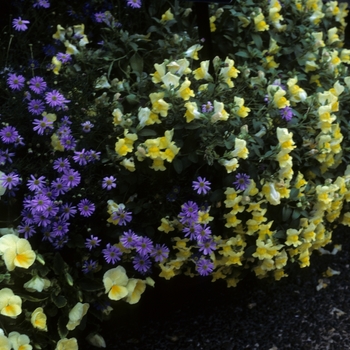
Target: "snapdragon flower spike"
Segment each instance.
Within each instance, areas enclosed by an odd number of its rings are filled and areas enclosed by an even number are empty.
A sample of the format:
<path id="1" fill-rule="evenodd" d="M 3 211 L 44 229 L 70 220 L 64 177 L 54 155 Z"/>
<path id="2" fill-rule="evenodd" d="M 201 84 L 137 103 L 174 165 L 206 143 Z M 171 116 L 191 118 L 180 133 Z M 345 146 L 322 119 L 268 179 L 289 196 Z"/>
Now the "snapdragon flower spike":
<path id="1" fill-rule="evenodd" d="M 31 23 L 27 20 L 22 20 L 22 18 L 20 17 L 16 19 L 13 19 L 12 24 L 13 24 L 13 28 L 18 31 L 24 31 L 28 29 L 27 24 Z"/>
<path id="2" fill-rule="evenodd" d="M 124 247 L 128 249 L 133 248 L 134 248 L 137 242 L 137 241 L 140 237 L 133 232 L 132 230 L 128 230 L 128 231 L 123 232 L 123 234 L 120 238 L 120 241 Z"/>
<path id="3" fill-rule="evenodd" d="M 39 120 L 40 119 L 34 119 L 33 124 L 34 125 L 33 129 L 35 132 L 36 130 L 39 135 L 43 135 L 47 128 L 48 129 L 53 129 L 53 122 L 48 120 L 44 115 L 43 119 Z"/>
<path id="4" fill-rule="evenodd" d="M 12 190 L 20 183 L 20 179 L 19 175 L 14 172 L 11 172 L 6 175 L 5 173 L 1 175 L 0 180 L 3 187 L 8 190 Z"/>
<path id="5" fill-rule="evenodd" d="M 19 134 L 15 127 L 9 126 L 4 126 L 0 131 L 0 136 L 3 143 L 8 144 L 15 143 L 17 138 L 19 135 Z"/>
<path id="6" fill-rule="evenodd" d="M 153 248 L 153 243 L 151 239 L 147 237 L 141 237 L 136 241 L 135 246 L 136 252 L 140 254 L 142 256 L 144 256 L 152 252 Z"/>
<path id="7" fill-rule="evenodd" d="M 236 181 L 233 182 L 233 186 L 234 184 L 236 188 L 236 190 L 246 190 L 250 183 L 250 179 L 249 175 L 248 175 L 244 173 L 238 173 L 236 176 Z"/>
<path id="8" fill-rule="evenodd" d="M 149 257 L 148 256 L 136 255 L 133 259 L 133 266 L 135 269 L 137 271 L 143 274 L 147 273 L 149 270 L 151 266 L 151 262 Z"/>
<path id="9" fill-rule="evenodd" d="M 82 199 L 77 206 L 81 216 L 87 217 L 91 216 L 94 212 L 95 211 L 95 207 L 94 203 L 93 203 L 87 199 Z"/>
<path id="10" fill-rule="evenodd" d="M 30 175 L 30 180 L 27 181 L 27 186 L 29 189 L 29 190 L 34 192 L 39 190 L 42 189 L 45 183 L 45 177 L 43 176 L 39 176 L 41 177 L 37 178 L 33 175 Z"/>
<path id="11" fill-rule="evenodd" d="M 157 262 L 162 262 L 166 259 L 168 258 L 169 252 L 169 248 L 163 244 L 164 245 L 156 244 L 154 248 L 152 250 L 150 254 L 154 259 Z"/>
<path id="12" fill-rule="evenodd" d="M 28 111 L 33 115 L 41 115 L 45 110 L 45 106 L 43 101 L 39 99 L 32 99 L 28 104 Z"/>
<path id="13" fill-rule="evenodd" d="M 37 94 L 42 94 L 47 88 L 47 84 L 43 78 L 39 76 L 35 76 L 29 80 L 29 88 L 34 92 Z"/>
<path id="14" fill-rule="evenodd" d="M 102 188 L 107 190 L 111 190 L 116 187 L 115 180 L 116 182 L 116 178 L 112 177 L 114 176 L 110 176 L 108 177 L 104 177 L 102 183 Z"/>
<path id="15" fill-rule="evenodd" d="M 210 192 L 211 186 L 210 188 L 211 183 L 210 182 L 205 179 L 207 178 L 198 177 L 197 180 L 192 182 L 192 186 L 195 191 L 197 191 L 197 194 L 207 194 L 209 190 Z"/>
<path id="16" fill-rule="evenodd" d="M 13 73 L 8 75 L 7 82 L 9 86 L 12 90 L 16 90 L 20 91 L 24 87 L 25 79 L 22 75 L 18 75 Z"/>
<path id="17" fill-rule="evenodd" d="M 101 240 L 96 236 L 91 235 L 89 239 L 88 237 L 85 241 L 85 247 L 90 250 L 99 246 L 100 246 Z"/>
<path id="18" fill-rule="evenodd" d="M 119 248 L 114 246 L 109 243 L 106 246 L 106 248 L 102 250 L 102 253 L 106 262 L 109 264 L 114 264 L 121 259 L 122 253 Z"/>
<path id="19" fill-rule="evenodd" d="M 206 276 L 210 274 L 213 270 L 214 269 L 214 265 L 212 261 L 208 259 L 202 258 L 198 260 L 196 264 L 196 269 L 201 276 Z"/>

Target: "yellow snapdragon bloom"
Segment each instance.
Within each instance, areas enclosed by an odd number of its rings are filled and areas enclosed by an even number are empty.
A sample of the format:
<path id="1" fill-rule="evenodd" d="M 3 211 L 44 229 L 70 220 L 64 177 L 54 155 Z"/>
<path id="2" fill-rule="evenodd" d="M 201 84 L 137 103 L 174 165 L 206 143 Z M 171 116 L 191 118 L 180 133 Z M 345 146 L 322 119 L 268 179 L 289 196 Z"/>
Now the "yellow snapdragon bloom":
<path id="1" fill-rule="evenodd" d="M 265 18 L 263 14 L 261 13 L 258 14 L 258 15 L 254 17 L 255 31 L 265 31 L 269 29 L 269 25 L 265 22 Z"/>
<path id="2" fill-rule="evenodd" d="M 246 146 L 246 141 L 237 137 L 235 140 L 235 147 L 231 154 L 232 157 L 236 157 L 244 159 L 248 158 L 249 152 L 249 151 Z"/>
<path id="3" fill-rule="evenodd" d="M 300 241 L 300 234 L 302 230 L 302 229 L 297 230 L 295 229 L 291 229 L 291 228 L 286 231 L 287 239 L 285 243 L 288 246 L 293 245 L 293 247 L 297 247 L 301 245 L 302 243 L 302 241 Z"/>
<path id="4" fill-rule="evenodd" d="M 212 81 L 213 79 L 211 75 L 209 73 L 209 64 L 210 64 L 209 60 L 205 60 L 207 61 L 203 61 L 200 63 L 200 67 L 193 71 L 192 73 L 194 74 L 194 78 L 197 80 L 206 79 L 204 80 Z"/>
<path id="5" fill-rule="evenodd" d="M 165 23 L 169 21 L 174 19 L 174 15 L 172 13 L 170 8 L 162 15 L 161 20 L 162 23 Z"/>
<path id="6" fill-rule="evenodd" d="M 191 81 L 186 78 L 184 82 L 181 85 L 177 93 L 179 97 L 180 97 L 185 101 L 189 100 L 190 97 L 194 97 L 195 96 L 194 91 L 189 88 L 191 84 Z"/>
<path id="7" fill-rule="evenodd" d="M 225 121 L 228 119 L 229 115 L 224 108 L 224 104 L 215 100 L 214 101 L 214 113 L 211 118 L 211 121 L 214 123 L 218 121 Z"/>
<path id="8" fill-rule="evenodd" d="M 165 117 L 167 116 L 170 105 L 165 101 L 163 100 L 164 94 L 165 93 L 162 92 L 158 93 L 151 93 L 149 96 L 150 99 L 152 104 L 152 112 L 158 114 L 159 114 L 163 117 Z"/>
<path id="9" fill-rule="evenodd" d="M 198 55 L 198 51 L 202 49 L 203 46 L 199 45 L 200 44 L 195 44 L 186 50 L 185 55 L 187 57 L 189 57 L 195 60 L 197 60 L 199 59 Z"/>
<path id="10" fill-rule="evenodd" d="M 145 281 L 140 279 L 130 278 L 126 286 L 127 290 L 128 290 L 128 294 L 125 300 L 130 304 L 136 304 L 140 299 L 143 292 L 145 291 L 146 287 L 146 283 Z"/>
<path id="11" fill-rule="evenodd" d="M 129 133 L 127 129 L 126 130 L 125 128 L 124 133 L 125 138 L 118 138 L 118 140 L 115 145 L 115 152 L 120 156 L 124 156 L 128 153 L 132 152 L 133 150 L 133 145 L 134 143 L 138 138 L 137 134 L 135 134 Z"/>
<path id="12" fill-rule="evenodd" d="M 219 75 L 230 88 L 234 87 L 234 83 L 232 82 L 232 78 L 237 78 L 240 71 L 234 67 L 234 60 L 230 59 L 227 57 L 224 62 L 224 67 L 220 69 Z"/>
<path id="13" fill-rule="evenodd" d="M 245 107 L 244 104 L 244 99 L 236 96 L 234 98 L 235 108 L 234 106 L 234 111 L 235 115 L 239 116 L 240 118 L 244 118 L 248 116 L 249 112 L 251 111 L 249 107 Z"/>
<path id="14" fill-rule="evenodd" d="M 198 109 L 196 102 L 186 102 L 184 106 L 185 106 L 187 110 L 186 111 L 184 116 L 186 119 L 187 124 L 195 119 L 199 119 L 199 118 L 201 114 Z"/>

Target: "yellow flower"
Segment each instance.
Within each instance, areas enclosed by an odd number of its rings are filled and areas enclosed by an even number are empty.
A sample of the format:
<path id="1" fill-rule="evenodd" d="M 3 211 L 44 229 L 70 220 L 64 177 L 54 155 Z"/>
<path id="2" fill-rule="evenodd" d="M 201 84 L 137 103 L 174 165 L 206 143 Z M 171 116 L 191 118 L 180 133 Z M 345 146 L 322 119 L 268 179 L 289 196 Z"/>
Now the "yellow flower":
<path id="1" fill-rule="evenodd" d="M 245 159 L 248 157 L 249 152 L 247 148 L 246 147 L 246 141 L 242 139 L 238 138 L 236 138 L 235 141 L 235 149 L 231 152 L 231 156 L 240 158 Z"/>
<path id="2" fill-rule="evenodd" d="M 264 15 L 261 12 L 260 14 L 255 17 L 254 16 L 255 31 L 265 31 L 269 29 L 269 25 L 267 24 L 266 24 Z"/>
<path id="3" fill-rule="evenodd" d="M 309 17 L 310 22 L 317 25 L 318 24 L 319 24 L 321 20 L 325 15 L 325 14 L 318 10 L 316 11 L 312 12 L 314 13 Z"/>
<path id="4" fill-rule="evenodd" d="M 9 333 L 8 338 L 11 344 L 13 349 L 20 350 L 32 350 L 32 346 L 30 344 L 30 338 L 25 334 L 21 334 L 15 331 Z"/>
<path id="5" fill-rule="evenodd" d="M 57 75 L 58 75 L 62 65 L 62 62 L 58 60 L 56 56 L 53 56 L 51 62 L 54 67 L 53 69 L 53 73 Z"/>
<path id="6" fill-rule="evenodd" d="M 168 110 L 170 106 L 167 102 L 163 100 L 164 95 L 165 94 L 161 92 L 159 93 L 151 93 L 149 96 L 150 99 L 152 103 L 152 112 L 158 114 L 159 114 L 163 117 L 166 117 L 168 113 Z"/>
<path id="7" fill-rule="evenodd" d="M 298 78 L 289 78 L 287 82 L 288 87 L 288 91 L 291 97 L 290 96 L 290 101 L 298 103 L 299 102 L 304 101 L 307 97 L 307 95 L 305 91 L 296 84 L 298 80 L 296 79 Z"/>
<path id="8" fill-rule="evenodd" d="M 137 279 L 133 278 L 130 278 L 126 287 L 128 291 L 128 294 L 126 298 L 126 302 L 130 304 L 135 304 L 140 300 L 141 296 L 141 294 L 145 291 L 146 287 L 146 284 L 144 280 Z"/>
<path id="9" fill-rule="evenodd" d="M 38 307 L 32 312 L 31 317 L 31 323 L 33 326 L 33 327 L 43 331 L 47 331 L 47 316 L 46 316 L 42 307 Z"/>
<path id="10" fill-rule="evenodd" d="M 213 79 L 211 75 L 209 73 L 209 64 L 210 64 L 209 60 L 205 60 L 207 61 L 203 61 L 200 63 L 200 67 L 193 71 L 194 77 L 197 80 L 205 79 L 210 81 Z"/>
<path id="11" fill-rule="evenodd" d="M 63 42 L 65 39 L 65 35 L 66 31 L 59 23 L 56 28 L 57 28 L 57 29 L 56 33 L 52 35 L 52 39 L 53 38 L 57 40 L 59 40 Z"/>
<path id="12" fill-rule="evenodd" d="M 161 79 L 164 84 L 162 87 L 164 88 L 164 86 L 167 90 L 171 90 L 177 88 L 179 85 L 179 81 L 180 77 L 168 72 L 168 73 L 164 75 Z"/>
<path id="13" fill-rule="evenodd" d="M 153 159 L 153 162 L 151 166 L 149 167 L 152 169 L 156 171 L 165 171 L 166 169 L 166 167 L 164 165 L 164 160 L 162 158 L 158 157 L 158 158 Z"/>
<path id="14" fill-rule="evenodd" d="M 169 162 L 172 162 L 175 157 L 178 153 L 180 149 L 172 142 L 164 152 L 161 152 L 161 157 L 164 161 L 165 160 Z"/>
<path id="15" fill-rule="evenodd" d="M 69 330 L 74 330 L 81 322 L 81 321 L 86 314 L 88 310 L 90 305 L 88 303 L 84 303 L 78 302 L 70 311 L 68 315 L 69 319 L 68 324 L 67 322 L 66 328 Z"/>
<path id="16" fill-rule="evenodd" d="M 158 230 L 163 232 L 168 233 L 175 230 L 171 221 L 170 221 L 166 218 L 162 218 L 161 220 L 161 224 L 158 228 Z"/>
<path id="17" fill-rule="evenodd" d="M 276 92 L 273 97 L 273 102 L 276 107 L 280 109 L 284 108 L 290 105 L 290 102 L 284 97 L 286 93 L 287 92 L 280 88 L 276 91 Z"/>
<path id="18" fill-rule="evenodd" d="M 342 49 L 340 56 L 341 61 L 348 64 L 350 63 L 350 50 L 348 49 Z"/>
<path id="19" fill-rule="evenodd" d="M 248 114 L 250 112 L 250 108 L 244 106 L 244 99 L 236 96 L 234 98 L 234 102 L 235 106 L 234 109 L 234 113 L 238 116 L 242 118 L 245 118 Z"/>
<path id="20" fill-rule="evenodd" d="M 214 113 L 211 118 L 211 121 L 214 123 L 218 121 L 225 121 L 227 120 L 229 115 L 228 114 L 225 110 L 224 108 L 224 104 L 215 100 L 214 101 Z"/>
<path id="21" fill-rule="evenodd" d="M 175 270 L 174 272 L 175 267 L 174 265 L 170 265 L 168 264 L 164 265 L 163 263 L 159 263 L 159 267 L 160 267 L 162 271 L 160 272 L 159 276 L 164 278 L 168 280 L 176 275 Z"/>
<path id="22" fill-rule="evenodd" d="M 330 28 L 327 32 L 328 38 L 327 43 L 328 45 L 332 45 L 334 43 L 338 41 L 340 41 L 339 36 L 337 33 L 338 32 L 338 28 L 334 27 L 332 28 Z"/>
<path id="23" fill-rule="evenodd" d="M 314 47 L 315 49 L 326 46 L 323 40 L 323 32 L 312 32 L 311 34 L 313 37 L 315 41 L 313 48 Z"/>
<path id="24" fill-rule="evenodd" d="M 57 134 L 55 132 L 51 137 L 51 145 L 55 151 L 59 151 L 62 152 L 64 151 L 64 147 L 61 143 Z"/>
<path id="25" fill-rule="evenodd" d="M 14 271 L 15 267 L 19 267 L 27 269 L 33 264 L 36 258 L 36 254 L 31 248 L 30 244 L 25 238 L 20 238 L 14 234 L 6 234 L 0 238 L 0 253 L 6 265 L 8 271 Z"/>
<path id="26" fill-rule="evenodd" d="M 219 162 L 224 166 L 225 166 L 227 173 L 230 173 L 235 171 L 239 166 L 237 158 L 233 158 L 230 160 L 222 159 L 221 158 Z"/>
<path id="27" fill-rule="evenodd" d="M 0 314 L 6 316 L 13 318 L 16 318 L 22 311 L 22 301 L 20 297 L 15 295 L 14 294 L 12 290 L 8 288 L 4 288 L 0 290 Z"/>
<path id="28" fill-rule="evenodd" d="M 224 219 L 225 217 L 226 221 L 225 227 L 229 228 L 231 227 L 235 227 L 241 223 L 242 221 L 237 218 L 236 213 L 235 211 L 231 212 L 227 214 L 224 214 Z"/>
<path id="29" fill-rule="evenodd" d="M 191 73 L 191 69 L 189 68 L 190 62 L 185 58 L 174 61 L 173 61 L 166 65 L 166 66 L 170 72 L 179 76 L 186 75 L 190 73 Z"/>
<path id="30" fill-rule="evenodd" d="M 161 63 L 163 64 L 154 64 L 156 71 L 155 73 L 151 74 L 152 78 L 152 82 L 156 84 L 162 82 L 162 78 L 166 73 L 166 62 Z"/>
<path id="31" fill-rule="evenodd" d="M 132 157 L 130 158 L 124 158 L 120 163 L 121 165 L 125 167 L 128 171 L 133 172 L 136 170 L 135 167 L 134 159 Z"/>
<path id="32" fill-rule="evenodd" d="M 281 196 L 279 192 L 276 190 L 275 185 L 275 184 L 271 182 L 263 184 L 262 191 L 261 191 L 265 196 L 268 202 L 273 205 L 277 205 L 281 203 L 280 200 Z"/>
<path id="33" fill-rule="evenodd" d="M 186 78 L 184 82 L 181 84 L 180 88 L 177 93 L 181 98 L 185 101 L 189 100 L 190 97 L 194 97 L 195 96 L 194 91 L 189 88 L 190 84 L 191 86 L 191 81 Z"/>
<path id="34" fill-rule="evenodd" d="M 186 112 L 184 116 L 186 118 L 186 122 L 188 123 L 195 119 L 199 119 L 201 113 L 198 111 L 198 107 L 196 103 L 194 102 L 186 102 L 184 106 L 187 108 Z"/>
<path id="35" fill-rule="evenodd" d="M 25 283 L 23 287 L 27 290 L 31 292 L 33 292 L 38 291 L 36 292 L 41 292 L 45 289 L 46 289 L 51 286 L 51 282 L 49 279 L 43 278 L 37 275 L 34 275 L 32 279 Z"/>
<path id="36" fill-rule="evenodd" d="M 202 49 L 203 46 L 199 45 L 200 44 L 195 44 L 186 50 L 185 55 L 187 57 L 189 57 L 195 60 L 198 60 L 198 51 Z"/>
<path id="37" fill-rule="evenodd" d="M 231 79 L 233 78 L 237 78 L 240 71 L 234 67 L 234 60 L 230 59 L 227 57 L 224 62 L 224 67 L 220 69 L 219 75 L 230 88 L 234 87 L 234 85 Z"/>
<path id="38" fill-rule="evenodd" d="M 128 295 L 128 291 L 126 287 L 128 280 L 125 269 L 121 266 L 118 266 L 107 271 L 106 271 L 103 277 L 103 281 L 105 289 L 105 293 L 108 293 L 108 297 L 112 300 L 116 301 L 121 299 Z"/>
<path id="39" fill-rule="evenodd" d="M 161 20 L 161 22 L 164 23 L 174 19 L 174 15 L 172 13 L 170 8 L 162 15 Z"/>
<path id="40" fill-rule="evenodd" d="M 215 32 L 216 30 L 215 22 L 216 20 L 216 16 L 212 16 L 209 18 L 210 26 L 210 30 L 211 32 Z"/>
<path id="41" fill-rule="evenodd" d="M 264 57 L 261 61 L 264 68 L 266 69 L 277 68 L 279 67 L 279 63 L 275 62 L 274 57 L 275 56 L 269 55 L 265 56 Z"/>
<path id="42" fill-rule="evenodd" d="M 0 331 L 0 349 L 3 350 L 11 350 L 12 348 L 12 347 L 9 340 L 8 339 L 4 334 L 3 330 L 1 328 Z"/>
<path id="43" fill-rule="evenodd" d="M 76 338 L 71 338 L 69 339 L 66 338 L 59 340 L 57 343 L 55 350 L 78 350 L 78 343 Z"/>
<path id="44" fill-rule="evenodd" d="M 286 233 L 287 235 L 287 239 L 285 243 L 287 246 L 293 245 L 293 247 L 297 247 L 301 245 L 303 243 L 298 239 L 300 238 L 300 234 L 302 230 L 303 229 L 298 230 L 294 229 L 289 228 Z"/>

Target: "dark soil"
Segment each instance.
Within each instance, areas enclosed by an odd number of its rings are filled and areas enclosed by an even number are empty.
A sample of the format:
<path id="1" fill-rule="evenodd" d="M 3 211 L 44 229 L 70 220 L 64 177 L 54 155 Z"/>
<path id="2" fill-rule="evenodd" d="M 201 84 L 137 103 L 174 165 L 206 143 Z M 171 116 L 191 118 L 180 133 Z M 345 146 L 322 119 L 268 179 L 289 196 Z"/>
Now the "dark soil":
<path id="1" fill-rule="evenodd" d="M 341 244 L 343 249 L 334 255 L 313 253 L 310 267 L 302 269 L 298 268 L 289 273 L 289 277 L 276 282 L 265 279 L 260 280 L 252 276 L 246 278 L 235 288 L 227 288 L 223 280 L 212 283 L 206 279 L 192 279 L 179 276 L 169 281 L 157 281 L 154 290 L 149 286 L 138 305 L 127 305 L 119 310 L 112 311 L 117 313 L 113 322 L 107 322 L 102 334 L 107 343 L 107 349 L 148 350 L 174 349 L 183 350 L 199 349 L 232 350 L 251 349 L 272 350 L 293 349 L 297 350 L 310 349 L 332 349 L 337 350 L 350 349 L 350 229 L 340 227 L 333 235 L 333 243 L 324 248 L 331 252 L 335 244 Z M 328 278 L 323 276 L 328 267 L 340 271 L 340 275 L 334 275 Z M 327 286 L 317 291 L 321 278 Z"/>

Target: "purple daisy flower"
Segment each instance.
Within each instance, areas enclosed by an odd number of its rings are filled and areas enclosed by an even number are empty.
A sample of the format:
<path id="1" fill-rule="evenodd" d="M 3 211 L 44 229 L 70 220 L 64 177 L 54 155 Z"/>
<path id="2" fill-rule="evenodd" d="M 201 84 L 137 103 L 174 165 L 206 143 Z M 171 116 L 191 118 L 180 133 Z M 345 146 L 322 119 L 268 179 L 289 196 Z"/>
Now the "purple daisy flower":
<path id="1" fill-rule="evenodd" d="M 206 276 L 210 274 L 213 270 L 214 269 L 214 265 L 212 261 L 208 259 L 202 258 L 196 263 L 196 269 L 201 276 Z"/>
<path id="2" fill-rule="evenodd" d="M 293 118 L 293 113 L 292 109 L 288 106 L 287 106 L 284 108 L 280 109 L 281 118 L 288 122 L 289 121 Z"/>
<path id="3" fill-rule="evenodd" d="M 42 93 L 46 90 L 47 86 L 47 84 L 42 77 L 38 76 L 35 76 L 29 80 L 29 88 L 34 92 L 37 94 L 41 94 Z"/>
<path id="4" fill-rule="evenodd" d="M 134 248 L 139 238 L 132 230 L 128 230 L 128 231 L 123 232 L 123 234 L 120 238 L 120 241 L 124 247 L 128 249 L 133 248 Z"/>
<path id="5" fill-rule="evenodd" d="M 206 225 L 202 225 L 198 224 L 197 226 L 196 224 L 196 239 L 199 241 L 203 241 L 209 239 L 211 236 L 211 232 L 212 234 L 211 228 L 205 224 Z"/>
<path id="6" fill-rule="evenodd" d="M 57 237 L 61 237 L 65 235 L 69 230 L 68 226 L 70 225 L 68 222 L 61 220 L 57 222 L 54 222 L 52 226 L 52 231 L 56 238 Z"/>
<path id="7" fill-rule="evenodd" d="M 23 223 L 23 224 L 18 226 L 17 229 L 18 232 L 24 235 L 24 238 L 27 239 L 33 236 L 35 233 L 36 232 L 34 226 L 29 224 Z"/>
<path id="8" fill-rule="evenodd" d="M 119 206 L 121 207 L 116 211 L 112 213 L 112 220 L 114 221 L 118 220 L 118 225 L 120 226 L 124 226 L 129 222 L 132 220 L 132 214 L 131 212 L 127 212 L 123 206 Z"/>
<path id="9" fill-rule="evenodd" d="M 184 203 L 181 208 L 182 209 L 179 215 L 180 221 L 181 223 L 189 226 L 196 222 L 198 219 L 198 210 L 199 210 L 198 206 L 195 202 L 191 201 L 187 201 L 189 202 Z"/>
<path id="10" fill-rule="evenodd" d="M 12 90 L 20 90 L 24 87 L 25 79 L 22 75 L 17 75 L 13 73 L 8 75 L 7 82 L 9 86 Z"/>
<path id="11" fill-rule="evenodd" d="M 80 184 L 81 178 L 80 174 L 79 172 L 72 169 L 67 169 L 69 170 L 65 170 L 63 176 L 62 174 L 62 179 L 65 185 L 71 188 L 75 187 Z"/>
<path id="12" fill-rule="evenodd" d="M 94 203 L 93 203 L 87 199 L 82 199 L 77 206 L 81 216 L 87 217 L 91 216 L 95 210 L 95 206 Z"/>
<path id="13" fill-rule="evenodd" d="M 197 194 L 207 194 L 209 190 L 210 192 L 211 186 L 210 188 L 211 183 L 210 182 L 205 179 L 207 178 L 198 177 L 197 180 L 192 182 L 192 186 L 195 191 L 197 191 Z"/>
<path id="14" fill-rule="evenodd" d="M 40 115 L 44 112 L 45 108 L 45 106 L 42 100 L 38 99 L 32 99 L 28 104 L 28 110 L 31 114 L 36 115 Z"/>
<path id="15" fill-rule="evenodd" d="M 59 158 L 53 162 L 53 168 L 59 172 L 60 173 L 64 172 L 70 169 L 70 164 L 68 159 L 66 158 Z"/>
<path id="16" fill-rule="evenodd" d="M 216 244 L 211 237 L 210 239 L 206 239 L 198 242 L 199 251 L 203 253 L 205 255 L 210 255 L 216 248 Z"/>
<path id="17" fill-rule="evenodd" d="M 88 237 L 85 241 L 85 247 L 89 249 L 90 250 L 99 246 L 101 241 L 101 239 L 100 239 L 96 236 L 91 235 L 89 239 Z"/>
<path id="18" fill-rule="evenodd" d="M 121 259 L 122 253 L 119 248 L 114 246 L 109 243 L 106 246 L 106 248 L 102 250 L 103 255 L 105 260 L 108 264 L 114 264 Z"/>
<path id="19" fill-rule="evenodd" d="M 73 158 L 74 162 L 78 163 L 79 165 L 83 166 L 87 164 L 87 161 L 88 157 L 85 151 L 85 149 L 82 149 L 82 151 L 74 151 L 75 156 L 74 154 Z"/>
<path id="20" fill-rule="evenodd" d="M 135 246 L 137 253 L 138 253 L 142 256 L 146 255 L 152 252 L 153 247 L 153 243 L 151 239 L 147 237 L 141 237 L 135 242 Z"/>
<path id="21" fill-rule="evenodd" d="M 39 176 L 41 177 L 37 178 L 33 175 L 30 175 L 30 177 L 31 179 L 27 181 L 27 187 L 28 187 L 30 191 L 36 191 L 42 189 L 45 183 L 45 177 L 43 176 Z"/>
<path id="22" fill-rule="evenodd" d="M 5 189 L 11 190 L 17 186 L 20 182 L 20 180 L 19 175 L 13 172 L 8 173 L 10 174 L 2 174 L 0 178 L 1 184 Z"/>
<path id="23" fill-rule="evenodd" d="M 57 52 L 57 56 L 56 56 L 59 61 L 63 63 L 67 63 L 71 61 L 72 59 L 70 54 L 66 53 L 59 52 L 58 54 Z"/>
<path id="24" fill-rule="evenodd" d="M 68 237 L 67 236 L 63 236 L 59 238 L 54 240 L 52 243 L 54 248 L 57 249 L 61 249 L 66 245 L 68 241 Z"/>
<path id="25" fill-rule="evenodd" d="M 33 212 L 38 212 L 42 213 L 42 212 L 46 211 L 51 204 L 51 200 L 45 195 L 43 194 L 39 194 L 35 196 L 34 197 L 30 203 L 31 203 L 31 207 Z"/>
<path id="26" fill-rule="evenodd" d="M 19 18 L 15 19 L 12 21 L 13 27 L 15 30 L 20 31 L 24 31 L 28 29 L 27 25 L 25 25 L 31 23 L 27 20 L 22 20 L 20 16 Z"/>
<path id="27" fill-rule="evenodd" d="M 34 4 L 33 3 L 33 8 L 49 8 L 50 6 L 50 4 L 48 0 L 36 0 Z"/>
<path id="28" fill-rule="evenodd" d="M 112 176 L 108 177 L 103 178 L 102 184 L 102 188 L 107 190 L 111 190 L 111 189 L 116 187 L 115 181 L 117 181 L 115 180 L 117 179 Z"/>
<path id="29" fill-rule="evenodd" d="M 88 133 L 89 133 L 94 126 L 94 124 L 93 124 L 89 121 L 88 121 L 81 123 L 81 125 L 83 128 L 82 127 L 83 132 Z"/>
<path id="30" fill-rule="evenodd" d="M 56 191 L 58 196 L 67 192 L 69 188 L 69 187 L 65 185 L 64 180 L 63 182 L 62 178 L 57 178 L 56 180 L 52 181 L 51 186 L 54 191 Z"/>
<path id="31" fill-rule="evenodd" d="M 202 113 L 206 113 L 211 112 L 214 108 L 211 102 L 209 100 L 207 103 L 202 105 Z"/>
<path id="32" fill-rule="evenodd" d="M 61 215 L 62 219 L 67 220 L 72 217 L 74 217 L 77 212 L 77 210 L 75 206 L 74 206 L 70 203 L 66 203 L 61 206 L 61 210 L 62 214 Z"/>
<path id="33" fill-rule="evenodd" d="M 66 103 L 71 101 L 65 99 L 65 98 L 59 91 L 55 90 L 48 92 L 45 95 L 45 100 L 47 104 L 51 107 L 61 107 Z"/>
<path id="34" fill-rule="evenodd" d="M 51 223 L 51 219 L 47 217 L 47 216 L 43 214 L 45 213 L 41 213 L 37 212 L 39 213 L 35 213 L 33 217 L 34 221 L 34 222 L 37 226 L 46 227 L 50 225 Z M 55 235 L 51 232 L 51 233 L 53 236 Z"/>
<path id="35" fill-rule="evenodd" d="M 97 270 L 96 269 L 98 265 L 96 261 L 90 259 L 90 260 L 85 261 L 82 266 L 82 272 L 85 274 L 87 274 L 95 270 Z"/>
<path id="36" fill-rule="evenodd" d="M 197 239 L 197 236 L 198 226 L 201 227 L 201 225 L 193 222 L 189 226 L 185 226 L 182 231 L 183 232 L 185 237 L 189 237 L 189 239 L 193 240 Z"/>
<path id="37" fill-rule="evenodd" d="M 94 14 L 94 18 L 97 23 L 101 23 L 104 22 L 105 17 L 105 13 L 103 12 L 99 12 Z"/>
<path id="38" fill-rule="evenodd" d="M 43 135 L 47 128 L 48 129 L 53 129 L 53 122 L 48 120 L 47 117 L 42 117 L 44 118 L 40 120 L 38 119 L 33 119 L 35 120 L 31 123 L 34 125 L 33 129 L 35 132 L 36 130 L 39 135 Z"/>
<path id="39" fill-rule="evenodd" d="M 3 127 L 0 131 L 0 135 L 2 142 L 8 144 L 16 142 L 17 139 L 19 135 L 18 132 L 15 127 L 9 126 L 5 126 L 7 127 Z"/>
<path id="40" fill-rule="evenodd" d="M 141 0 L 127 0 L 127 6 L 134 8 L 141 8 L 142 3 Z"/>
<path id="41" fill-rule="evenodd" d="M 74 149 L 76 145 L 76 141 L 72 135 L 65 135 L 67 136 L 63 136 L 60 140 L 60 144 L 61 143 L 65 150 L 72 150 Z"/>
<path id="42" fill-rule="evenodd" d="M 151 266 L 151 262 L 149 257 L 147 256 L 136 255 L 133 260 L 133 265 L 136 271 L 137 271 L 143 274 L 147 272 L 150 268 Z"/>
<path id="43" fill-rule="evenodd" d="M 249 175 L 248 175 L 244 173 L 238 173 L 235 178 L 237 179 L 233 183 L 234 186 L 235 184 L 236 190 L 244 190 L 248 187 L 250 183 L 250 179 Z"/>
<path id="44" fill-rule="evenodd" d="M 150 255 L 153 257 L 156 262 L 161 262 L 168 258 L 169 252 L 169 248 L 164 245 L 156 244 L 154 248 L 152 250 Z"/>

